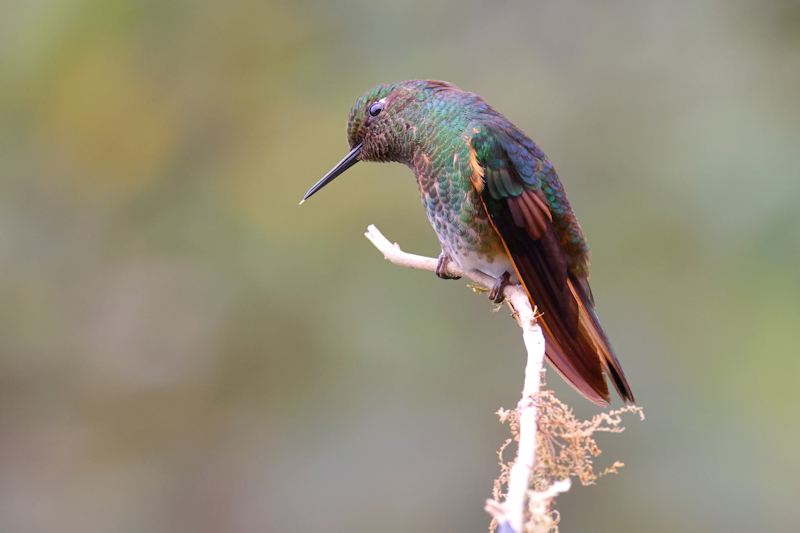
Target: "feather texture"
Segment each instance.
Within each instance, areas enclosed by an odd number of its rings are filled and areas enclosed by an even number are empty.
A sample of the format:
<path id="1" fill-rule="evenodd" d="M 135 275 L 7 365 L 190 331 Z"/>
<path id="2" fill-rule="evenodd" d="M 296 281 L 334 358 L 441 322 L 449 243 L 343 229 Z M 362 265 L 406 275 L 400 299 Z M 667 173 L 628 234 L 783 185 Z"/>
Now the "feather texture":
<path id="1" fill-rule="evenodd" d="M 576 249 L 569 246 L 573 236 L 554 225 L 553 210 L 562 215 L 570 215 L 572 210 L 561 205 L 553 209 L 543 188 L 548 183 L 558 182 L 555 172 L 540 150 L 528 138 L 525 143 L 515 142 L 506 129 L 499 131 L 490 125 L 482 124 L 472 138 L 472 145 L 483 168 L 486 186 L 480 195 L 492 225 L 501 239 L 520 281 L 541 313 L 548 360 L 561 376 L 586 398 L 600 406 L 611 400 L 604 374 L 608 375 L 622 398 L 633 403 L 633 396 L 617 359 L 594 311 L 586 268 L 574 268 L 575 258 L 571 261 L 567 251 Z M 579 259 L 588 265 L 588 253 Z M 558 200 L 557 193 L 551 186 L 552 198 Z M 506 148 L 513 145 L 513 152 Z"/>

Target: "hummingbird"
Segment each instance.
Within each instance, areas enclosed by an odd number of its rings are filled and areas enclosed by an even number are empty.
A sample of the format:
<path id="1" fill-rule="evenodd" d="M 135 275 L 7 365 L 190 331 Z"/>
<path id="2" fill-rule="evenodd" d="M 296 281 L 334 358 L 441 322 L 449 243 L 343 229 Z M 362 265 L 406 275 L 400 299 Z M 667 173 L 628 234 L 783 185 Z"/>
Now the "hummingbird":
<path id="1" fill-rule="evenodd" d="M 588 400 L 604 407 L 610 400 L 606 374 L 625 403 L 635 400 L 618 360 L 594 310 L 594 300 L 589 284 L 589 248 L 556 172 L 542 150 L 529 137 L 476 94 L 464 91 L 447 81 L 415 80 L 378 86 L 364 93 L 351 108 L 347 128 L 350 152 L 306 193 L 300 204 L 359 161 L 402 162 L 414 171 L 423 205 L 442 247 L 435 274 L 444 279 L 454 279 L 446 273 L 451 260 L 467 271 L 477 270 L 498 280 L 488 295 L 497 303 L 502 302 L 505 284 L 521 284 L 541 314 L 540 321 L 546 344 L 546 359 L 564 380 Z"/>

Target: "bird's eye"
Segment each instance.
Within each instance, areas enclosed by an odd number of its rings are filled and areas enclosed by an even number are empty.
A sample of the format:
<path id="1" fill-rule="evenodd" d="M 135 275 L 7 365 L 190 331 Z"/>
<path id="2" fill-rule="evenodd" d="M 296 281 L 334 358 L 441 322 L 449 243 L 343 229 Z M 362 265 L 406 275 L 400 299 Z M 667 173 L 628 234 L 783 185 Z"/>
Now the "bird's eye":
<path id="1" fill-rule="evenodd" d="M 378 102 L 373 103 L 370 107 L 368 111 L 370 115 L 370 116 L 375 117 L 381 113 L 384 107 L 384 105 L 382 102 L 378 101 Z"/>

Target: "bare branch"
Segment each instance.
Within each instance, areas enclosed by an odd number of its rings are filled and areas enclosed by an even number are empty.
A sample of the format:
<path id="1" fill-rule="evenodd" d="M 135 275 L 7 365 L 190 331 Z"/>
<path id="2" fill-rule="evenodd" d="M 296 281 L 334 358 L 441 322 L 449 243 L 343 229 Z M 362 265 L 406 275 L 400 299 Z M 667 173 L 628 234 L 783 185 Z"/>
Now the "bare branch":
<path id="1" fill-rule="evenodd" d="M 519 285 L 505 285 L 503 295 L 512 309 L 514 317 L 523 331 L 523 338 L 528 354 L 522 398 L 517 407 L 519 426 L 519 442 L 517 458 L 509 474 L 508 491 L 505 501 L 487 500 L 486 510 L 495 518 L 502 529 L 510 527 L 515 533 L 522 533 L 525 522 L 526 496 L 530 495 L 529 490 L 531 474 L 535 461 L 537 435 L 537 413 L 536 396 L 539 391 L 541 373 L 545 351 L 545 342 L 533 308 L 523 287 Z M 436 271 L 437 259 L 402 252 L 398 244 L 393 244 L 384 237 L 374 225 L 370 225 L 366 236 L 384 255 L 386 259 L 400 266 L 431 271 Z M 496 279 L 480 272 L 463 270 L 453 260 L 447 264 L 447 273 L 453 276 L 459 276 L 470 279 L 488 290 L 494 285 Z M 539 502 L 544 498 L 552 498 L 556 493 L 565 491 L 570 487 L 567 483 L 539 495 Z M 530 509 L 541 509 L 546 513 L 547 505 L 532 505 Z M 536 517 L 532 517 L 535 524 Z"/>

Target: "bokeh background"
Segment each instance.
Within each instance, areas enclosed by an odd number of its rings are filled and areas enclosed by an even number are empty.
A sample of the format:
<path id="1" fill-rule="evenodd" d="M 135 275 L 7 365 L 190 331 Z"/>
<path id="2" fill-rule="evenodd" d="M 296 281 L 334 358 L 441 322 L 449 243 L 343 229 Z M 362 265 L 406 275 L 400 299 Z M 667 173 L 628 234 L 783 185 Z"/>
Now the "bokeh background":
<path id="1" fill-rule="evenodd" d="M 510 316 L 459 283 L 390 265 L 362 235 L 371 222 L 409 251 L 436 256 L 438 243 L 422 211 L 411 171 L 400 165 L 360 164 L 300 208 L 299 198 L 348 151 L 344 131 L 350 104 L 369 87 L 414 78 L 443 78 L 481 95 L 539 143 L 557 167 L 594 252 L 592 281 L 599 311 L 647 419 L 629 418 L 623 435 L 600 435 L 600 468 L 622 460 L 626 468 L 591 487 L 576 486 L 558 500 L 563 531 L 800 531 L 800 272 L 800 2 L 773 0 L 427 2 L 272 0 L 195 1 L 5 0 L 0 5 L 0 526 L 3 532 L 251 532 L 484 531 L 489 521 L 482 508 L 498 473 L 495 452 L 508 434 L 493 412 L 517 404 L 525 362 L 521 336 Z M 548 385 L 583 418 L 598 412 L 550 372 Z"/>

